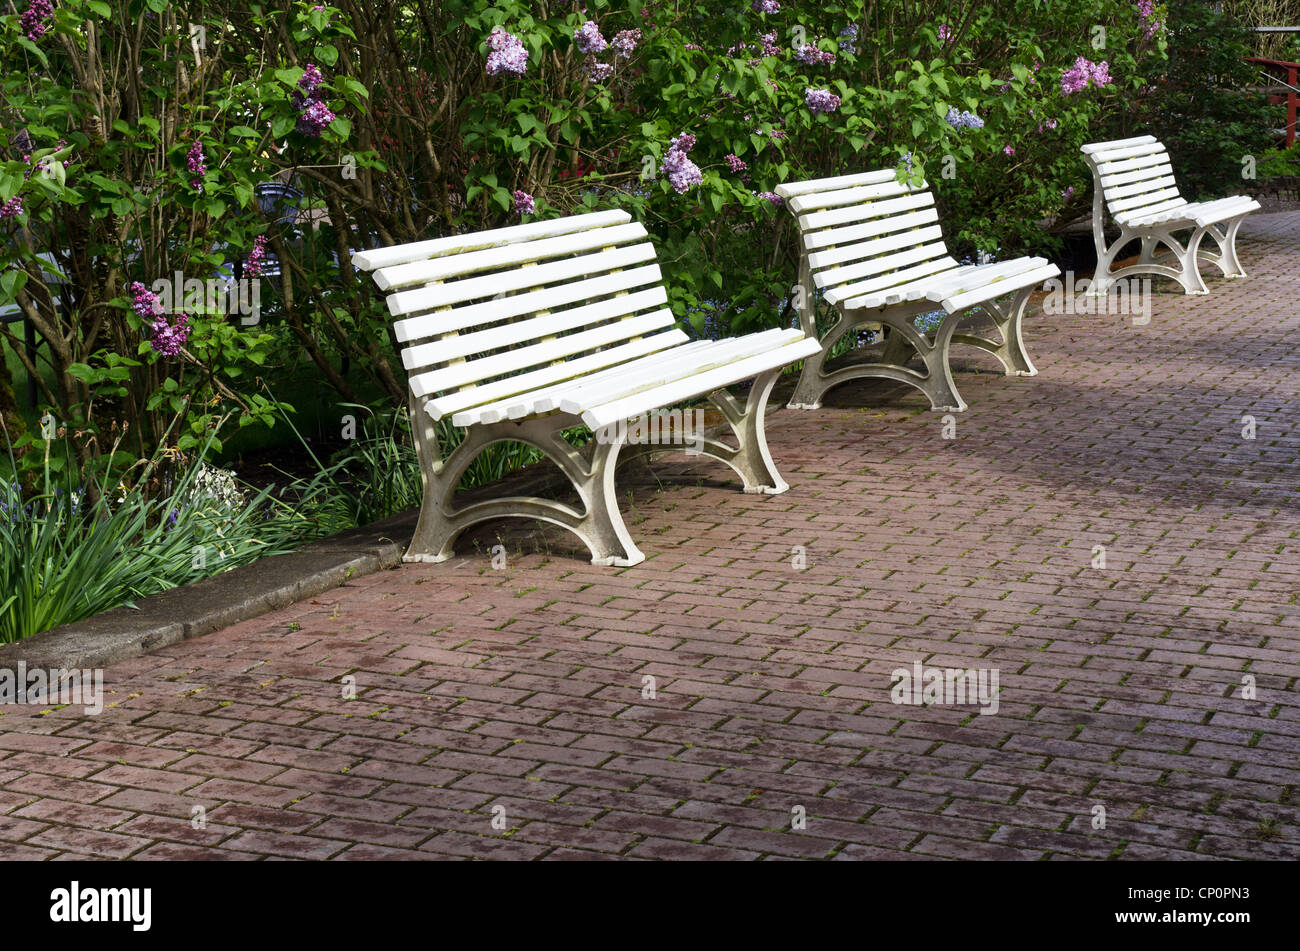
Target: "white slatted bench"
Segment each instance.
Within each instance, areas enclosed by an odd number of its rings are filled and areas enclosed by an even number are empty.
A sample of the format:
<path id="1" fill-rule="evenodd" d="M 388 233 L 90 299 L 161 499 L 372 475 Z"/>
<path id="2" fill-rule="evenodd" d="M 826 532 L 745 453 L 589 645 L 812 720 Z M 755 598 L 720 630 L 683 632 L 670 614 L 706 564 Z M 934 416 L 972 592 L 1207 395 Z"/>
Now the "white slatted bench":
<path id="1" fill-rule="evenodd" d="M 1148 135 L 1128 139 L 1086 144 L 1081 147 L 1094 181 L 1093 228 L 1099 263 L 1089 293 L 1102 294 L 1117 280 L 1128 275 L 1145 273 L 1167 276 L 1179 282 L 1187 294 L 1208 294 L 1198 269 L 1198 254 L 1215 264 L 1227 278 L 1246 277 L 1235 251 L 1236 235 L 1244 216 L 1262 207 L 1249 196 L 1236 196 L 1205 202 L 1189 203 L 1179 195 L 1168 153 L 1155 137 Z M 1140 241 L 1139 262 L 1113 271 L 1112 265 L 1119 252 L 1135 239 Z M 1105 239 L 1103 213 L 1107 211 L 1120 230 L 1119 238 L 1108 246 Z M 1200 251 L 1201 242 L 1207 233 L 1217 242 L 1219 253 Z M 1177 240 L 1175 233 L 1191 230 L 1185 244 Z M 1169 251 L 1157 251 L 1162 243 Z"/>
<path id="2" fill-rule="evenodd" d="M 627 430 L 621 422 L 707 395 L 730 425 L 738 447 L 694 433 L 693 446 L 731 466 L 742 477 L 746 492 L 779 493 L 787 488 L 771 460 L 764 436 L 764 408 L 780 369 L 818 349 L 800 330 L 774 330 L 731 339 L 694 342 L 676 327 L 646 230 L 623 211 L 605 211 L 355 253 L 352 260 L 356 268 L 370 272 L 387 299 L 410 382 L 410 413 L 424 480 L 422 509 L 406 561 L 442 561 L 451 556 L 456 537 L 473 524 L 503 516 L 539 519 L 569 528 L 591 549 L 593 564 L 627 566 L 643 561 L 619 513 L 613 478 Z M 582 509 L 533 496 L 497 498 L 453 509 L 453 495 L 464 472 L 486 445 L 513 440 L 535 446 L 569 478 L 581 499 Z M 443 459 L 435 422 L 449 418 L 453 426 L 467 428 L 462 441 Z M 598 435 L 579 448 L 564 439 L 562 432 L 584 424 Z M 744 405 L 725 386 L 754 378 Z M 634 445 L 621 457 L 685 447 Z"/>
<path id="3" fill-rule="evenodd" d="M 1021 319 L 1032 289 L 1061 272 L 1046 259 L 1024 257 L 997 263 L 963 266 L 945 248 L 932 195 L 927 188 L 898 182 L 895 169 L 784 184 L 776 189 L 797 219 L 802 240 L 798 298 L 800 322 L 806 334 L 816 337 L 816 287 L 839 314 L 837 321 L 821 340 L 821 352 L 804 362 L 800 379 L 789 405 L 793 408 L 816 409 L 827 390 L 853 379 L 879 377 L 910 384 L 925 392 L 934 411 L 961 411 L 967 407 L 956 389 L 949 362 L 949 348 L 953 343 L 974 346 L 999 358 L 1008 375 L 1035 375 L 1021 337 Z M 824 367 L 835 345 L 849 332 L 882 329 L 887 333 L 875 362 L 854 362 L 828 373 Z M 974 306 L 981 308 L 995 323 L 1002 340 L 955 332 Z M 915 317 L 942 309 L 948 313 L 929 334 L 916 327 Z M 925 366 L 921 371 L 906 365 L 917 355 Z M 1010 302 L 999 306 L 996 299 L 1012 294 Z"/>

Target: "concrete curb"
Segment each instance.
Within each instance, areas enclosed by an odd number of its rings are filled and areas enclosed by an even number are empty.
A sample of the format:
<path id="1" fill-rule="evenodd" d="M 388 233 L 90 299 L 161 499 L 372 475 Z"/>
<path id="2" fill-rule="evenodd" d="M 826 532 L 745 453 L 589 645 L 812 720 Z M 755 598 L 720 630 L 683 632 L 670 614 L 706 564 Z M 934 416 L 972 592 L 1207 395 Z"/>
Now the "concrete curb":
<path id="1" fill-rule="evenodd" d="M 267 558 L 191 584 L 152 595 L 137 602 L 137 608 L 120 607 L 84 620 L 54 628 L 0 648 L 0 669 L 13 669 L 20 660 L 30 667 L 54 668 L 101 667 L 223 628 L 330 590 L 353 578 L 398 565 L 418 514 L 412 510 L 359 529 L 311 543 L 293 552 Z"/>

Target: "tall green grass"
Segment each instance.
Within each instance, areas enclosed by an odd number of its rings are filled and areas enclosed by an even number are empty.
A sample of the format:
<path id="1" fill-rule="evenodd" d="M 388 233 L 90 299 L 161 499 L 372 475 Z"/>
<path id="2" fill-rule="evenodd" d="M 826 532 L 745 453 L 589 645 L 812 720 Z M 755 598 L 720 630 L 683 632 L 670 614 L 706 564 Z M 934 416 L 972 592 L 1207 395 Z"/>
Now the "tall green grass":
<path id="1" fill-rule="evenodd" d="M 0 484 L 0 643 L 13 641 L 126 604 L 144 596 L 201 579 L 266 556 L 290 550 L 321 529 L 305 512 L 314 500 L 310 496 L 285 503 L 268 487 L 237 506 L 194 488 L 204 452 L 167 492 L 149 492 L 147 483 L 159 470 L 159 458 L 136 470 L 134 482 L 111 484 L 107 478 L 69 490 L 65 475 L 51 475 L 48 456 L 36 490 L 25 494 L 17 480 Z"/>

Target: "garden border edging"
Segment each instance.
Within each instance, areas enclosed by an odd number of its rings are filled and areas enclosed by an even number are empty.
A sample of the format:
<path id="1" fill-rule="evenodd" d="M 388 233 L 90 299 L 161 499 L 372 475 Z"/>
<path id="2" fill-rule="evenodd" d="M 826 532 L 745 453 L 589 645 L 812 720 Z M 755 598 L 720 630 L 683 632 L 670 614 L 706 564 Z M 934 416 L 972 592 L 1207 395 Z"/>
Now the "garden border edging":
<path id="1" fill-rule="evenodd" d="M 0 647 L 0 669 L 12 669 L 19 662 L 42 668 L 103 667 L 276 610 L 344 584 L 348 580 L 400 564 L 405 542 L 394 539 L 410 537 L 417 513 L 411 510 L 369 525 L 310 543 L 295 551 L 266 558 L 205 579 L 142 598 L 135 607 L 119 607 L 83 620 L 57 627 Z"/>

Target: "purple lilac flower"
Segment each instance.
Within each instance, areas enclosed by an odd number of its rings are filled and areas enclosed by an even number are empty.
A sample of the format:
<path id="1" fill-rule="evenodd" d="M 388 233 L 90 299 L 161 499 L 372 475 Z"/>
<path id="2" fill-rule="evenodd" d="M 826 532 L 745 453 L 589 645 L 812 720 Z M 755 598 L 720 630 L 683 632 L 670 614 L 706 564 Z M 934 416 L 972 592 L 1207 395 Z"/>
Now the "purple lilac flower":
<path id="1" fill-rule="evenodd" d="M 747 163 L 734 154 L 730 153 L 724 157 L 732 173 L 737 173 L 742 172 L 748 169 Z"/>
<path id="2" fill-rule="evenodd" d="M 850 55 L 856 54 L 856 44 L 858 37 L 858 26 L 855 24 L 851 24 L 837 32 L 837 36 L 840 37 L 838 45 L 840 52 Z"/>
<path id="3" fill-rule="evenodd" d="M 307 101 L 306 107 L 299 117 L 296 128 L 298 132 L 312 138 L 318 138 L 326 126 L 336 118 L 334 113 L 322 102 L 318 100 L 312 99 Z"/>
<path id="4" fill-rule="evenodd" d="M 126 289 L 132 293 L 132 309 L 141 319 L 151 320 L 162 312 L 158 297 L 140 282 L 136 281 L 131 283 Z"/>
<path id="5" fill-rule="evenodd" d="M 1003 147 L 1003 153 L 1009 156 L 1013 156 L 1015 153 L 1015 148 L 1008 144 Z"/>
<path id="6" fill-rule="evenodd" d="M 1070 186 L 1060 194 L 1064 202 L 1069 202 L 1074 196 L 1074 191 L 1073 186 Z"/>
<path id="7" fill-rule="evenodd" d="M 206 172 L 205 158 L 201 141 L 195 140 L 187 155 L 187 168 L 193 176 L 190 183 L 191 187 L 200 192 L 203 192 L 203 177 Z"/>
<path id="8" fill-rule="evenodd" d="M 755 0 L 752 4 L 752 8 L 755 12 L 767 14 L 774 14 L 779 12 L 781 8 L 780 3 L 775 0 Z"/>
<path id="9" fill-rule="evenodd" d="M 244 276 L 251 280 L 259 278 L 265 265 L 264 261 L 266 250 L 267 238 L 263 235 L 257 235 L 254 240 L 254 247 L 244 265 Z"/>
<path id="10" fill-rule="evenodd" d="M 641 40 L 642 34 L 640 29 L 632 29 L 619 31 L 610 43 L 618 57 L 629 58 Z"/>
<path id="11" fill-rule="evenodd" d="M 486 68 L 487 75 L 493 76 L 503 73 L 521 77 L 526 70 L 529 54 L 520 39 L 498 26 L 493 29 L 487 41 L 489 52 Z"/>
<path id="12" fill-rule="evenodd" d="M 772 31 L 760 35 L 760 41 L 762 50 L 762 54 L 764 58 L 776 57 L 781 55 L 782 50 L 778 42 L 778 37 L 776 31 Z"/>
<path id="13" fill-rule="evenodd" d="M 806 44 L 798 49 L 795 54 L 796 58 L 806 65 L 822 65 L 835 63 L 836 53 L 822 50 L 813 44 Z"/>
<path id="14" fill-rule="evenodd" d="M 952 39 L 953 33 L 948 24 L 940 24 L 937 30 L 937 37 L 942 44 L 948 42 Z"/>
<path id="15" fill-rule="evenodd" d="M 30 0 L 27 8 L 20 17 L 20 27 L 28 39 L 34 42 L 43 37 L 50 27 L 46 22 L 53 15 L 54 9 L 52 0 Z"/>
<path id="16" fill-rule="evenodd" d="M 805 104 L 814 115 L 831 113 L 838 109 L 841 103 L 841 98 L 825 89 L 816 89 L 808 88 L 805 92 Z"/>
<path id="17" fill-rule="evenodd" d="M 303 74 L 300 78 L 297 85 L 307 96 L 311 96 L 323 80 L 323 75 L 319 68 L 313 64 L 310 64 L 305 67 Z"/>
<path id="18" fill-rule="evenodd" d="M 15 196 L 0 205 L 0 219 L 16 217 L 23 212 L 23 204 L 21 196 Z"/>
<path id="19" fill-rule="evenodd" d="M 772 192 L 761 192 L 756 194 L 758 198 L 765 200 L 778 207 L 784 204 L 784 199 Z"/>
<path id="20" fill-rule="evenodd" d="M 177 313 L 174 322 L 169 322 L 166 315 L 160 314 L 155 317 L 151 329 L 150 343 L 154 350 L 165 357 L 176 357 L 189 337 L 192 329 L 188 323 L 188 316 L 184 313 Z"/>
<path id="21" fill-rule="evenodd" d="M 1076 60 L 1073 66 L 1062 74 L 1061 81 L 1062 94 L 1067 95 L 1081 91 L 1087 87 L 1090 83 L 1099 87 L 1110 84 L 1113 80 L 1109 72 L 1109 67 L 1107 61 L 1095 64 L 1080 56 Z"/>
<path id="22" fill-rule="evenodd" d="M 702 175 L 697 165 L 688 158 L 687 153 L 696 145 L 696 137 L 688 133 L 684 133 L 670 140 L 670 145 L 661 163 L 660 170 L 668 179 L 670 185 L 677 194 L 684 194 L 691 187 L 702 183 Z"/>
<path id="23" fill-rule="evenodd" d="M 593 83 L 601 83 L 613 73 L 614 69 L 613 65 L 595 62 L 586 64 L 585 71 L 587 80 Z"/>
<path id="24" fill-rule="evenodd" d="M 983 128 L 985 124 L 984 120 L 969 111 L 959 111 L 954 107 L 950 107 L 944 121 L 954 128 L 959 129 L 967 128 L 978 129 Z"/>
<path id="25" fill-rule="evenodd" d="M 1144 29 L 1145 38 L 1150 39 L 1155 33 L 1164 28 L 1164 22 L 1154 19 L 1154 0 L 1137 0 L 1137 6 L 1140 16 L 1140 24 Z"/>
<path id="26" fill-rule="evenodd" d="M 585 54 L 593 54 L 602 52 L 608 46 L 607 42 L 601 34 L 595 21 L 588 20 L 577 29 L 574 34 L 575 43 L 579 51 Z"/>
<path id="27" fill-rule="evenodd" d="M 535 200 L 533 196 L 521 190 L 515 190 L 512 194 L 514 213 L 522 215 L 535 213 Z"/>
<path id="28" fill-rule="evenodd" d="M 909 175 L 913 172 L 914 166 L 912 153 L 909 151 L 904 153 L 900 160 L 900 167 L 905 166 L 906 170 Z"/>

